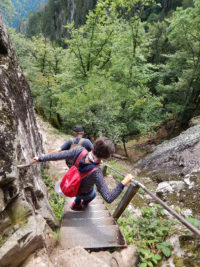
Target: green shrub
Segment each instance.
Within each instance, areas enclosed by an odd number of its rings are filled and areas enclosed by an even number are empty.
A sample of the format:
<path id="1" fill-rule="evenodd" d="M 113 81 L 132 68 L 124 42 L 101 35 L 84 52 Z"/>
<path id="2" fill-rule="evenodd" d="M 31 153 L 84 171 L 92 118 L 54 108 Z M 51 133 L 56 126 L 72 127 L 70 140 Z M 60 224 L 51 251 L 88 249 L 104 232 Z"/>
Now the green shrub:
<path id="1" fill-rule="evenodd" d="M 64 208 L 65 198 L 60 196 L 56 193 L 54 189 L 54 185 L 52 180 L 50 176 L 47 173 L 46 174 L 44 169 L 42 169 L 42 175 L 44 182 L 47 187 L 49 194 L 49 201 L 52 209 L 55 215 L 59 222 L 61 222 L 62 217 Z"/>
<path id="2" fill-rule="evenodd" d="M 168 257 L 171 255 L 170 250 L 171 244 L 165 241 L 168 235 L 173 231 L 173 227 L 174 221 L 171 221 L 165 218 L 164 209 L 159 205 L 155 204 L 155 208 L 147 207 L 142 210 L 142 218 L 136 218 L 130 217 L 127 212 L 118 221 L 118 222 L 123 233 L 124 234 L 128 244 L 136 244 L 138 248 L 137 252 L 139 256 L 140 262 L 139 267 L 150 267 L 157 264 L 163 257 Z"/>

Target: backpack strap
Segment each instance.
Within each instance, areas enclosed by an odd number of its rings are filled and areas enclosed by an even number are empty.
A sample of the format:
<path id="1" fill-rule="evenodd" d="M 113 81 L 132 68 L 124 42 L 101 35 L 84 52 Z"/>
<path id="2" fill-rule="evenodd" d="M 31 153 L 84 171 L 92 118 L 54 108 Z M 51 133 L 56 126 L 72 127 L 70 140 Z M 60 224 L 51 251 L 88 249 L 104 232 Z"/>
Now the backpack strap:
<path id="1" fill-rule="evenodd" d="M 83 142 L 84 144 L 85 138 L 79 138 L 81 139 L 77 142 L 79 143 L 75 143 L 74 138 L 70 138 L 70 142 L 71 142 L 70 148 L 72 148 L 78 146 L 82 146 Z"/>
<path id="2" fill-rule="evenodd" d="M 84 178 L 93 172 L 94 171 L 100 168 L 98 167 L 94 167 L 93 169 L 87 172 L 81 173 L 80 174 L 82 180 Z"/>
<path id="3" fill-rule="evenodd" d="M 74 165 L 78 168 L 80 162 L 83 157 L 84 156 L 89 153 L 88 152 L 85 148 L 79 155 Z M 94 167 L 92 170 L 82 173 L 79 172 L 82 179 L 87 176 L 94 171 L 100 167 Z"/>
<path id="4" fill-rule="evenodd" d="M 78 166 L 80 162 L 84 155 L 85 156 L 88 152 L 85 148 L 79 155 L 75 163 L 74 164 L 78 169 Z"/>
<path id="5" fill-rule="evenodd" d="M 82 145 L 85 140 L 85 138 L 81 138 L 78 143 L 78 144 L 82 146 Z"/>
<path id="6" fill-rule="evenodd" d="M 74 143 L 74 142 L 73 138 L 70 138 L 71 144 L 72 146 Z"/>

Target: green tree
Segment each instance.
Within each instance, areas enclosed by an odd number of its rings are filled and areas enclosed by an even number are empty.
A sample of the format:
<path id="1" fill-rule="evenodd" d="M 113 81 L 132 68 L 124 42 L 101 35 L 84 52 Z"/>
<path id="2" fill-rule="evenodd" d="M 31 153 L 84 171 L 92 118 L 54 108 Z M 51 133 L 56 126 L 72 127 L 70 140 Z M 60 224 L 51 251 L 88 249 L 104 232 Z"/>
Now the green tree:
<path id="1" fill-rule="evenodd" d="M 61 118 L 63 130 L 71 129 L 74 124 L 80 123 L 84 126 L 87 136 L 94 138 L 101 135 L 109 136 L 115 143 L 122 141 L 126 152 L 125 144 L 133 135 L 137 136 L 156 129 L 164 120 L 162 103 L 164 94 L 158 94 L 149 87 L 155 68 L 153 62 L 148 62 L 149 54 L 149 46 L 151 37 L 146 31 L 147 23 L 141 21 L 144 8 L 151 2 L 134 0 L 128 2 L 123 0 L 119 1 L 105 0 L 107 1 L 99 1 L 95 11 L 90 11 L 85 25 L 77 29 L 73 23 L 67 27 L 71 39 L 66 39 L 67 49 L 63 49 L 57 46 L 42 35 L 27 41 L 27 51 L 18 40 L 20 59 L 29 78 L 36 110 L 55 123 L 55 119 Z M 26 62 L 27 57 L 31 57 L 31 63 Z"/>
<path id="2" fill-rule="evenodd" d="M 186 124 L 192 116 L 199 114 L 199 105 L 200 83 L 199 79 L 200 69 L 200 34 L 199 36 L 200 28 L 200 22 L 199 17 L 200 7 L 200 1 L 194 1 L 194 6 L 186 9 L 180 8 L 176 10 L 167 30 L 167 39 L 168 37 L 172 49 L 163 56 L 166 58 L 165 65 L 159 66 L 159 71 L 156 76 L 160 75 L 158 84 L 156 86 L 158 94 L 164 96 L 164 106 L 173 119 L 175 117 L 175 123 L 178 122 Z"/>
<path id="3" fill-rule="evenodd" d="M 12 30 L 10 30 L 11 37 L 18 55 L 20 64 L 23 69 L 26 76 L 30 83 L 32 93 L 36 110 L 38 112 L 46 118 L 50 120 L 56 127 L 60 126 L 61 122 L 60 118 L 59 113 L 56 109 L 57 99 L 57 93 L 55 89 L 58 82 L 56 77 L 61 71 L 62 63 L 64 52 L 62 48 L 57 46 L 41 35 L 33 38 L 32 40 L 27 38 L 22 34 L 17 34 Z"/>
<path id="4" fill-rule="evenodd" d="M 57 80 L 56 75 L 60 73 L 63 55 L 64 53 L 62 48 L 57 46 L 46 38 L 41 35 L 36 38 L 33 38 L 33 42 L 35 49 L 33 55 L 35 58 L 35 66 L 39 71 L 37 79 L 35 80 L 35 84 L 32 88 L 32 92 L 35 99 L 36 105 L 40 110 L 42 106 L 45 116 L 57 126 L 61 123 L 60 119 L 58 122 L 59 115 L 56 110 L 57 94 L 55 88 L 57 84 Z"/>
<path id="5" fill-rule="evenodd" d="M 121 13 L 121 18 L 116 26 L 115 45 L 112 54 L 112 66 L 110 72 L 118 87 L 118 96 L 120 100 L 120 109 L 118 121 L 124 125 L 121 135 L 125 151 L 126 151 L 125 143 L 129 140 L 130 136 L 141 134 L 145 134 L 147 131 L 151 131 L 162 122 L 163 117 L 161 112 L 162 110 L 161 97 L 152 95 L 147 85 L 150 78 L 151 70 L 152 65 L 148 63 L 146 59 L 148 54 L 147 46 L 149 42 L 145 29 L 146 23 L 141 21 L 143 11 L 146 6 L 155 2 L 153 1 L 134 1 L 118 1 L 118 6 L 114 1 L 114 7 L 118 18 Z"/>
<path id="6" fill-rule="evenodd" d="M 0 11 L 5 15 L 6 19 L 10 19 L 14 12 L 14 9 L 13 4 L 11 0 L 0 0 Z"/>
<path id="7" fill-rule="evenodd" d="M 147 82 L 151 72 L 150 67 L 145 58 L 147 54 L 146 35 L 140 16 L 144 6 L 141 5 L 141 10 L 136 12 L 131 16 L 129 9 L 133 11 L 125 1 L 119 1 L 120 5 L 116 5 L 116 1 L 99 1 L 95 12 L 90 12 L 86 25 L 76 30 L 72 24 L 69 28 L 71 32 L 71 39 L 67 41 L 72 60 L 68 61 L 69 66 L 66 66 L 67 73 L 60 75 L 63 76 L 59 91 L 61 92 L 60 97 L 64 102 L 59 101 L 59 105 L 71 112 L 69 117 L 65 116 L 65 124 L 68 125 L 75 123 L 75 118 L 86 124 L 89 132 L 96 136 L 96 134 L 106 134 L 112 137 L 116 141 L 123 141 L 125 148 L 125 142 L 129 139 L 131 135 L 143 134 L 157 126 L 162 122 L 161 110 L 162 110 L 161 98 L 157 96 L 152 95 L 147 86 Z M 120 15 L 118 11 L 119 7 L 124 9 L 125 17 Z M 69 65 L 73 73 L 73 82 L 69 80 L 70 74 Z M 75 106 L 80 110 L 76 112 Z M 108 96 L 110 91 L 112 98 Z M 80 115 L 72 115 L 73 112 Z M 138 4 L 138 0 L 133 3 Z M 74 89 L 70 88 L 72 85 Z M 79 114 L 83 112 L 84 115 Z"/>

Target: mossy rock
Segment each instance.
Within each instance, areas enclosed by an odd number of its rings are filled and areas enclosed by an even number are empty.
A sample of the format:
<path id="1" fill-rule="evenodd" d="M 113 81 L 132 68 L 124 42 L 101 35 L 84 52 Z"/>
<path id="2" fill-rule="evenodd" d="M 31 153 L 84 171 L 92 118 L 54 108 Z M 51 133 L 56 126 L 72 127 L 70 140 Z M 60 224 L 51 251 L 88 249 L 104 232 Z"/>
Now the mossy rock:
<path id="1" fill-rule="evenodd" d="M 184 252 L 184 256 L 180 257 L 176 255 L 173 256 L 173 260 L 176 267 L 199 267 L 200 265 L 200 254 L 199 252 L 200 242 L 195 236 L 191 235 L 184 235 L 179 237 L 180 246 L 181 248 Z"/>

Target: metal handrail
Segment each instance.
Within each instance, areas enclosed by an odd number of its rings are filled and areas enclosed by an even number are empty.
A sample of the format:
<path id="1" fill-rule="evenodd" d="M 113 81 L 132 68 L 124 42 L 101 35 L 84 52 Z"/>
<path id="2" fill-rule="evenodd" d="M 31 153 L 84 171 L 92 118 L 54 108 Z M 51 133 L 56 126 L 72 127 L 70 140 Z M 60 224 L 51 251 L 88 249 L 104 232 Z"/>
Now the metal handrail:
<path id="1" fill-rule="evenodd" d="M 194 226 L 186 220 L 176 212 L 172 209 L 158 197 L 155 195 L 142 184 L 136 180 L 133 180 L 132 178 L 131 182 L 135 185 L 135 189 L 133 186 L 131 190 L 130 188 L 131 184 L 130 184 L 128 189 L 127 190 L 127 194 L 125 194 L 116 210 L 113 215 L 114 218 L 117 219 L 119 218 L 127 206 L 130 202 L 133 197 L 136 193 L 139 187 L 140 187 L 148 194 L 157 202 L 161 205 L 171 214 L 183 224 L 200 238 L 200 231 Z M 102 164 L 113 170 L 117 173 L 124 177 L 126 176 L 120 172 L 109 165 L 105 163 Z M 132 194 L 132 196 L 130 197 L 128 196 Z"/>

